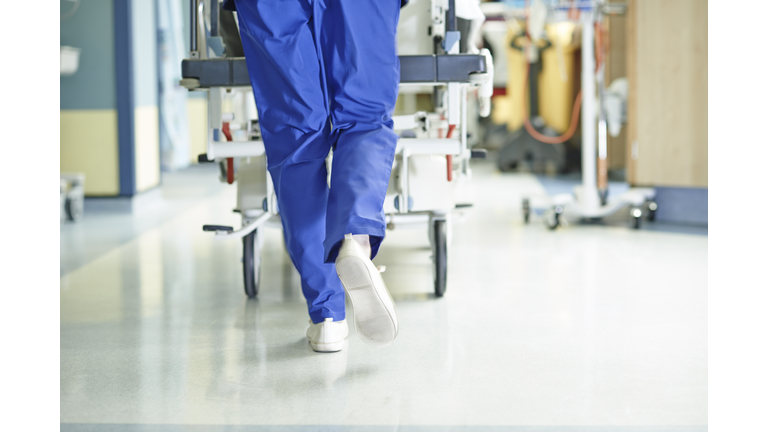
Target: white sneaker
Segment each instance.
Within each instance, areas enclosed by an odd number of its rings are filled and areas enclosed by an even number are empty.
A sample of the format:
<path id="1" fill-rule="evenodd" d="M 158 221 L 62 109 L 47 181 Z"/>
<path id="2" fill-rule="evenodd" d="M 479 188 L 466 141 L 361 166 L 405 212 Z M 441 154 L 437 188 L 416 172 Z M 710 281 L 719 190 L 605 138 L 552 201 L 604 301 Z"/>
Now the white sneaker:
<path id="1" fill-rule="evenodd" d="M 306 332 L 307 337 L 309 338 L 312 349 L 317 352 L 336 352 L 342 349 L 344 340 L 347 338 L 349 330 L 347 322 L 345 320 L 334 322 L 332 318 L 326 318 L 324 322 L 316 324 L 309 320 L 310 325 Z"/>
<path id="2" fill-rule="evenodd" d="M 378 270 L 373 264 L 370 257 L 359 243 L 353 239 L 352 234 L 346 234 L 335 263 L 337 273 L 353 305 L 355 325 L 358 333 L 364 341 L 372 345 L 385 346 L 393 342 L 398 332 L 398 322 L 393 301 Z"/>

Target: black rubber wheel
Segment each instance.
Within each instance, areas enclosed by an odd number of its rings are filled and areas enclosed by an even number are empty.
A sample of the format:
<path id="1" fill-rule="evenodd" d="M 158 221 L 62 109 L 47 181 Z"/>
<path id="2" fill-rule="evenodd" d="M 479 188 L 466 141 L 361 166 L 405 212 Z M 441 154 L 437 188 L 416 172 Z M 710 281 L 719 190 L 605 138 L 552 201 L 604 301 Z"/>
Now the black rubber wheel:
<path id="1" fill-rule="evenodd" d="M 523 199 L 523 201 L 522 205 L 523 209 L 524 223 L 529 223 L 530 217 L 530 203 L 528 199 Z"/>
<path id="2" fill-rule="evenodd" d="M 657 203 L 651 200 L 648 204 L 648 210 L 647 221 L 652 222 L 656 221 L 655 220 L 655 214 L 658 207 Z"/>
<path id="3" fill-rule="evenodd" d="M 554 215 L 554 222 L 548 225 L 550 230 L 555 230 L 560 224 L 559 215 L 560 214 L 556 213 Z"/>
<path id="4" fill-rule="evenodd" d="M 436 297 L 442 297 L 446 291 L 447 273 L 447 245 L 446 220 L 433 220 L 433 235 L 434 253 L 433 257 L 434 271 L 434 288 Z"/>
<path id="5" fill-rule="evenodd" d="M 561 225 L 560 218 L 563 211 L 562 207 L 558 206 L 555 206 L 552 211 L 552 217 L 547 219 L 547 225 L 550 230 L 554 230 Z"/>
<path id="6" fill-rule="evenodd" d="M 65 202 L 65 210 L 68 221 L 78 221 L 82 218 L 83 212 L 83 208 L 82 201 L 75 201 L 68 197 Z"/>
<path id="7" fill-rule="evenodd" d="M 257 229 L 242 238 L 243 244 L 243 268 L 244 286 L 245 292 L 248 298 L 255 298 L 258 292 L 260 280 L 261 256 L 260 246 L 258 240 L 259 230 Z"/>

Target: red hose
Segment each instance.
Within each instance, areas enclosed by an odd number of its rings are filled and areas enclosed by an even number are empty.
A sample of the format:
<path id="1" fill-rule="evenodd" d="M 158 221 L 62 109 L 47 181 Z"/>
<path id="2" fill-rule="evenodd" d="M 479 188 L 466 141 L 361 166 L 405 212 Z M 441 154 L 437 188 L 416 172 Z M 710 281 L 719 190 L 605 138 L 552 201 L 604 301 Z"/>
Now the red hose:
<path id="1" fill-rule="evenodd" d="M 227 140 L 228 141 L 232 141 L 232 137 L 228 122 L 223 122 L 222 125 L 222 132 L 225 136 Z"/>
<path id="2" fill-rule="evenodd" d="M 569 19 L 574 21 L 578 21 L 580 15 L 580 11 L 576 6 L 576 1 L 573 1 L 570 10 L 569 8 L 568 17 Z"/>
<path id="3" fill-rule="evenodd" d="M 229 157 L 231 158 L 227 158 L 227 184 L 233 184 L 234 180 L 234 163 L 233 158 Z M 232 137 L 229 126 L 229 122 L 222 122 L 222 132 L 228 141 L 232 141 Z"/>
<path id="4" fill-rule="evenodd" d="M 605 60 L 605 54 L 607 50 L 608 46 L 608 36 L 600 22 L 594 22 L 595 48 L 595 55 L 596 59 L 595 66 L 595 73 L 599 72 L 601 66 Z"/>
<path id="5" fill-rule="evenodd" d="M 452 181 L 453 164 L 452 163 L 452 155 L 448 154 L 447 156 L 446 154 L 447 166 L 447 181 L 450 182 Z M 453 125 L 449 125 L 448 130 L 446 136 L 446 138 L 451 138 L 456 126 L 454 123 Z"/>
<path id="6" fill-rule="evenodd" d="M 530 64 L 528 61 L 527 51 L 523 51 L 523 55 L 526 65 L 526 74 L 523 88 L 522 109 L 524 125 L 529 134 L 542 143 L 553 144 L 560 144 L 570 139 L 574 134 L 576 130 L 581 106 L 582 96 L 580 89 L 574 102 L 570 124 L 566 133 L 558 137 L 550 137 L 539 133 L 532 125 L 528 117 L 526 102 L 526 97 L 530 71 Z M 528 16 L 526 13 L 526 35 L 528 35 Z M 530 42 L 530 36 L 528 38 Z"/>
<path id="7" fill-rule="evenodd" d="M 525 97 L 522 98 L 522 105 L 525 128 L 529 133 L 532 136 L 538 141 L 549 144 L 557 144 L 562 143 L 570 139 L 574 134 L 577 128 L 581 105 L 582 97 L 581 89 L 577 95 L 573 106 L 571 119 L 569 127 L 565 134 L 558 137 L 551 137 L 540 134 L 532 125 L 528 117 L 525 101 Z M 528 80 L 528 76 L 530 65 L 528 65 L 524 87 L 525 85 L 527 88 Z"/>

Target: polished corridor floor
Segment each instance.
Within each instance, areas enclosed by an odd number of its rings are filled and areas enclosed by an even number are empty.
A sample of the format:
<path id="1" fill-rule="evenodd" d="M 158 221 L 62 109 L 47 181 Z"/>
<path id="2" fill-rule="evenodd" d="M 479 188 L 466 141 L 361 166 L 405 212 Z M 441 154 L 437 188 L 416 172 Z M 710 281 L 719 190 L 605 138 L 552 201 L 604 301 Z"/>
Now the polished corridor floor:
<path id="1" fill-rule="evenodd" d="M 246 300 L 242 288 L 240 241 L 218 241 L 200 229 L 204 223 L 237 224 L 234 187 L 218 186 L 215 174 L 201 169 L 198 174 L 214 185 L 201 198 L 161 210 L 145 224 L 109 216 L 90 215 L 80 226 L 62 225 L 61 328 L 61 430 L 114 431 L 206 430 L 271 431 L 349 430 L 381 431 L 496 430 L 531 431 L 705 431 L 707 422 L 707 236 L 627 229 L 625 224 L 577 225 L 550 231 L 538 220 L 524 226 L 519 208 L 521 194 L 543 193 L 542 186 L 532 174 L 500 175 L 488 165 L 475 165 L 474 179 L 465 186 L 464 195 L 476 205 L 454 224 L 446 297 L 434 299 L 426 226 L 399 226 L 390 231 L 375 264 L 388 266 L 384 277 L 397 303 L 401 332 L 393 345 L 384 349 L 368 347 L 352 333 L 342 353 L 314 354 L 304 336 L 308 318 L 297 275 L 285 253 L 279 228 L 268 229 L 264 251 L 263 284 L 257 300 Z M 131 232 L 110 243 L 95 240 L 117 232 Z"/>

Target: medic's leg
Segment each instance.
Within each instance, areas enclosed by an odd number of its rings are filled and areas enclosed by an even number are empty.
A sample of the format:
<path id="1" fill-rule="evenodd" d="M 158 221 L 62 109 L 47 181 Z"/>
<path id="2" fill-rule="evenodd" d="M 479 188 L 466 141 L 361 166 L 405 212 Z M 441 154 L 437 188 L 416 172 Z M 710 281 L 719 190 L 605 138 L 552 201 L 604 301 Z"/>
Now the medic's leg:
<path id="1" fill-rule="evenodd" d="M 397 139 L 391 118 L 397 97 L 399 82 L 399 61 L 396 49 L 396 31 L 400 10 L 400 0 L 317 0 L 322 3 L 322 30 L 320 42 L 325 69 L 333 129 L 331 140 L 335 145 L 329 202 L 326 224 L 325 255 L 326 262 L 334 262 L 340 243 L 346 234 L 369 234 L 373 256 L 375 256 L 385 233 L 385 218 L 382 210 L 392 166 Z"/>
<path id="2" fill-rule="evenodd" d="M 236 1 L 240 25 L 241 36 L 258 110 L 270 172 L 274 183 L 288 251 L 301 276 L 302 289 L 308 303 L 310 317 L 315 324 L 329 318 L 338 321 L 345 319 L 344 293 L 333 264 L 324 264 L 325 218 L 328 198 L 327 175 L 325 160 L 330 148 L 328 137 L 329 130 L 327 106 L 322 84 L 321 71 L 314 37 L 312 4 L 305 0 L 283 1 Z"/>

